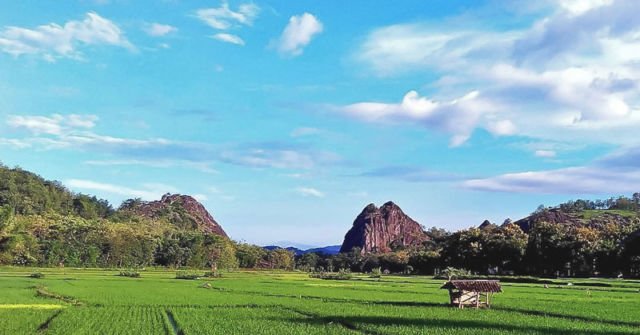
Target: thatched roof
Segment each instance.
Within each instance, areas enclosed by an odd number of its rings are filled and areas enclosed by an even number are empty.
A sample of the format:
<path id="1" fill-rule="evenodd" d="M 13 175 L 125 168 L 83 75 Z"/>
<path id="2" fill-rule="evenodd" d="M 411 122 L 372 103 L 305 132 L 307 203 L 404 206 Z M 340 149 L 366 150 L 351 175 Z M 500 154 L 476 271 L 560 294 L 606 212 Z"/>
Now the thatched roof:
<path id="1" fill-rule="evenodd" d="M 451 280 L 443 285 L 440 289 L 456 289 L 466 291 L 487 293 L 487 292 L 491 293 L 502 292 L 500 282 L 496 280 Z"/>

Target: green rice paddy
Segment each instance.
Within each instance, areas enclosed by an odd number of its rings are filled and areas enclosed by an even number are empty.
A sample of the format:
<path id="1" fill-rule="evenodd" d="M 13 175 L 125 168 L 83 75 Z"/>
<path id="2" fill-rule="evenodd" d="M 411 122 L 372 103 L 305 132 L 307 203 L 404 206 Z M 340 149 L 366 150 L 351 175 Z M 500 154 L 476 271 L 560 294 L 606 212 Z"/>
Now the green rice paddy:
<path id="1" fill-rule="evenodd" d="M 119 277 L 117 271 L 94 269 L 83 270 L 0 268 L 0 334 L 315 334 L 634 334 L 640 334 L 640 282 L 617 280 L 579 280 L 573 285 L 551 285 L 547 288 L 540 284 L 503 283 L 504 292 L 494 296 L 492 309 L 455 309 L 447 306 L 448 292 L 439 289 L 444 281 L 414 276 L 406 277 L 384 276 L 380 281 L 363 276 L 347 281 L 330 281 L 309 278 L 305 273 L 249 272 L 225 273 L 224 278 L 191 280 L 175 280 L 175 272 L 167 270 L 142 271 L 140 278 Z M 27 277 L 33 271 L 43 272 L 46 277 L 39 279 Z"/>

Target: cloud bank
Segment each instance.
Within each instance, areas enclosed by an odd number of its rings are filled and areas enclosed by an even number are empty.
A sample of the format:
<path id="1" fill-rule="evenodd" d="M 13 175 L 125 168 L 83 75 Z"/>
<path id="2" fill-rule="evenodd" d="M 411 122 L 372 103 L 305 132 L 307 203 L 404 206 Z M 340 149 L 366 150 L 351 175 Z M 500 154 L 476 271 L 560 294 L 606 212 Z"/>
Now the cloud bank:
<path id="1" fill-rule="evenodd" d="M 52 23 L 39 26 L 35 28 L 29 28 L 10 26 L 0 32 L 0 50 L 16 57 L 24 55 L 37 55 L 48 61 L 53 62 L 60 58 L 82 59 L 81 47 L 89 45 L 103 45 L 121 47 L 132 51 L 136 48 L 128 41 L 123 32 L 116 24 L 94 12 L 88 12 L 83 21 L 73 20 L 69 21 L 62 25 Z"/>

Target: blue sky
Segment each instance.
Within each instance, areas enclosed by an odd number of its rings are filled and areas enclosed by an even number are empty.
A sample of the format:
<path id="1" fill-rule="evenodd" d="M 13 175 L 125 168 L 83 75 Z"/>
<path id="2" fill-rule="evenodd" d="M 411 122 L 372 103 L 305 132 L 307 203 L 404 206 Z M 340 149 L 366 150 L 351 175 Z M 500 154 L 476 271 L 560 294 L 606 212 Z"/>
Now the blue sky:
<path id="1" fill-rule="evenodd" d="M 616 196 L 640 190 L 639 101 L 640 22 L 634 17 L 640 8 L 639 2 L 608 0 L 547 0 L 525 5 L 519 1 L 407 1 L 374 5 L 369 1 L 168 1 L 87 0 L 56 3 L 48 1 L 3 1 L 0 17 L 0 161 L 9 166 L 19 166 L 60 181 L 73 191 L 99 195 L 117 205 L 126 198 L 158 199 L 165 192 L 191 194 L 200 199 L 234 239 L 263 244 L 291 241 L 315 246 L 339 243 L 364 205 L 393 200 L 421 224 L 453 230 L 477 225 L 485 219 L 500 222 L 525 216 L 541 204 L 553 205 L 568 199 Z"/>

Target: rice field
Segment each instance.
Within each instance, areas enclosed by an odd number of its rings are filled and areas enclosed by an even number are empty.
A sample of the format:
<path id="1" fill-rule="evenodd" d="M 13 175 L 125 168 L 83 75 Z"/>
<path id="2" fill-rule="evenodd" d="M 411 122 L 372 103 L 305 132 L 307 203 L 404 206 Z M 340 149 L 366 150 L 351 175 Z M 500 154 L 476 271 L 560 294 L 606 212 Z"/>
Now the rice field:
<path id="1" fill-rule="evenodd" d="M 216 279 L 177 280 L 174 271 L 156 270 L 143 271 L 140 278 L 118 277 L 118 271 L 95 269 L 46 269 L 0 268 L 0 334 L 295 334 L 628 334 L 640 334 L 640 282 L 617 280 L 577 280 L 574 285 L 551 285 L 547 288 L 538 284 L 503 283 L 504 292 L 496 295 L 491 309 L 455 309 L 447 306 L 448 292 L 439 289 L 444 281 L 414 276 L 384 276 L 379 280 L 361 276 L 349 281 L 330 281 L 309 278 L 305 273 L 263 272 L 233 272 Z M 35 270 L 46 275 L 42 280 L 28 277 Z"/>

